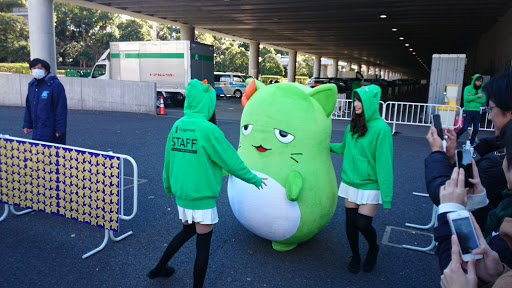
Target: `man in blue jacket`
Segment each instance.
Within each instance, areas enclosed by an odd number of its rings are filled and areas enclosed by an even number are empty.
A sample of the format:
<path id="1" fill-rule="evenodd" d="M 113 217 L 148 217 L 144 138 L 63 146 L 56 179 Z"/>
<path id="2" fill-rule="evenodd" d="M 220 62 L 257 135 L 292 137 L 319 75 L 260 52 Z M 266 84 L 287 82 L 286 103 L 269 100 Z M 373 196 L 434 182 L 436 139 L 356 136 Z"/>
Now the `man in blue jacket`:
<path id="1" fill-rule="evenodd" d="M 64 87 L 55 75 L 50 72 L 50 66 L 48 62 L 38 58 L 34 58 L 28 63 L 34 78 L 28 85 L 28 91 L 26 99 L 26 107 L 25 111 L 23 129 L 25 133 L 29 133 L 33 132 L 32 139 L 35 140 L 66 145 L 67 109 L 67 101 Z"/>

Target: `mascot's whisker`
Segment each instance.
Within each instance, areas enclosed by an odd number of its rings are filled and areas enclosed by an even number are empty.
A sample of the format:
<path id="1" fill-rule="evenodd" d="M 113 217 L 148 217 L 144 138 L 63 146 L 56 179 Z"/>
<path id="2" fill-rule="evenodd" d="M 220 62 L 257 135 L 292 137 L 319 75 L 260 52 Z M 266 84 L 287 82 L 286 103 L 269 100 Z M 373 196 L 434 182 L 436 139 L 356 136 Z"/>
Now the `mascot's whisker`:
<path id="1" fill-rule="evenodd" d="M 291 155 L 303 155 L 303 153 L 291 153 Z M 295 158 L 291 157 L 289 157 L 297 163 L 299 163 Z"/>

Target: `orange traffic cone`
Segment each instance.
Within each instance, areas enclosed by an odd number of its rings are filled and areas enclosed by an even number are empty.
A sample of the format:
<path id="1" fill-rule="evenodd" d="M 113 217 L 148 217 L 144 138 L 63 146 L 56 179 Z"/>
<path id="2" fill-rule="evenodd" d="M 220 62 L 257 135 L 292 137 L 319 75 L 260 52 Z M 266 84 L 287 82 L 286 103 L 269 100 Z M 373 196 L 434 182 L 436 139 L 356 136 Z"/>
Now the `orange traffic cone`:
<path id="1" fill-rule="evenodd" d="M 165 106 L 163 100 L 163 96 L 161 96 L 160 99 L 160 101 L 158 113 L 157 115 L 166 115 Z"/>

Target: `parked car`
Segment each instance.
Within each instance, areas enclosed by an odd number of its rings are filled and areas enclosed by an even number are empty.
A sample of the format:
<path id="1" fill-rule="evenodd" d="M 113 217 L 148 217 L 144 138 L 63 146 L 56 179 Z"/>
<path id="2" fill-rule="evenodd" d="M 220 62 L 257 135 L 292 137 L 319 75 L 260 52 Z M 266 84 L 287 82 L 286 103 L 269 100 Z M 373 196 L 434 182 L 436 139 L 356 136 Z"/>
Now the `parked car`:
<path id="1" fill-rule="evenodd" d="M 226 72 L 215 72 L 214 75 L 215 88 L 217 96 L 233 96 L 237 98 L 243 97 L 242 96 L 245 92 L 246 86 L 245 81 L 247 77 L 246 75 L 240 73 Z"/>
<path id="2" fill-rule="evenodd" d="M 338 89 L 338 93 L 345 93 L 347 89 L 346 87 L 347 87 L 346 83 L 344 82 L 342 78 L 332 77 L 315 77 L 311 79 L 312 81 L 310 87 L 312 87 L 313 88 L 324 84 L 331 83 L 336 85 Z"/>

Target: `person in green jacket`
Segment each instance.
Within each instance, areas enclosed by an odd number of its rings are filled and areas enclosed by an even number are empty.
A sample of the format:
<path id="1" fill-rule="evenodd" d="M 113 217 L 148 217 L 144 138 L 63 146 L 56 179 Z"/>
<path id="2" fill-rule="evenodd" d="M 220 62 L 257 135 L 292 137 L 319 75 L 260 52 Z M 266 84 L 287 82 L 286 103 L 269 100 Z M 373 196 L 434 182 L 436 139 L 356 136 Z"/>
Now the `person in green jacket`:
<path id="1" fill-rule="evenodd" d="M 479 131 L 479 129 L 481 118 L 480 108 L 485 101 L 485 95 L 482 91 L 483 81 L 483 77 L 479 74 L 475 74 L 472 79 L 472 83 L 464 88 L 463 96 L 464 98 L 464 122 L 463 126 L 457 133 L 457 140 L 464 134 L 469 127 L 470 124 L 472 124 L 473 129 L 470 140 L 470 145 L 475 145 L 476 138 Z"/>
<path id="2" fill-rule="evenodd" d="M 175 269 L 166 265 L 170 260 L 187 241 L 197 233 L 196 248 L 196 257 L 194 267 L 194 287 L 202 287 L 206 274 L 209 258 L 210 245 L 214 224 L 218 222 L 216 199 L 219 195 L 222 183 L 223 169 L 229 173 L 244 181 L 262 189 L 265 184 L 262 179 L 248 169 L 219 128 L 208 120 L 213 116 L 216 100 L 216 91 L 206 84 L 194 79 L 187 84 L 184 111 L 184 116 L 175 122 L 168 136 L 165 152 L 163 175 L 164 188 L 167 194 L 175 197 L 178 209 L 179 217 L 183 223 L 183 228 L 171 241 L 164 252 L 158 264 L 146 275 L 151 279 L 158 277 L 169 277 L 174 273 Z"/>
<path id="3" fill-rule="evenodd" d="M 376 85 L 369 85 L 357 89 L 352 93 L 353 105 L 353 112 L 351 121 L 345 132 L 342 143 L 331 143 L 330 150 L 335 153 L 344 154 L 341 179 L 338 195 L 345 198 L 346 218 L 346 233 L 352 252 L 352 257 L 348 267 L 350 273 L 359 273 L 361 269 L 361 258 L 359 252 L 359 231 L 363 234 L 368 243 L 369 250 L 363 264 L 363 271 L 371 272 L 375 266 L 379 249 L 376 230 L 371 224 L 380 203 L 386 211 L 390 210 L 393 191 L 393 141 L 390 127 L 379 115 L 379 103 L 381 95 L 381 89 Z"/>

